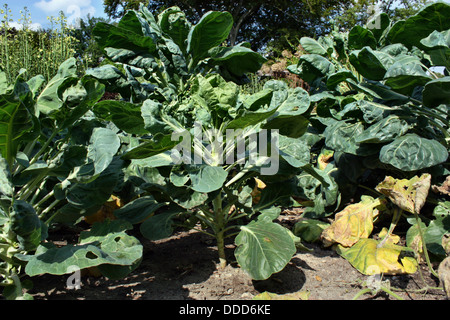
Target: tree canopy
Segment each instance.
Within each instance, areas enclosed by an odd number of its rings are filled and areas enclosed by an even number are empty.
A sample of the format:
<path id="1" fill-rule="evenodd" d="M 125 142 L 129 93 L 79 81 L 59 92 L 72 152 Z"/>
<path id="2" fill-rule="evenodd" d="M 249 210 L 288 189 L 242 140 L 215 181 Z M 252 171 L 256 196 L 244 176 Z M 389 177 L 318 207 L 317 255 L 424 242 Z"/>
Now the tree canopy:
<path id="1" fill-rule="evenodd" d="M 213 0 L 157 0 L 153 1 L 143 0 L 104 0 L 105 13 L 111 18 L 121 18 L 127 10 L 138 9 L 141 3 L 146 4 L 151 11 L 157 13 L 171 6 L 177 6 L 184 11 L 189 19 L 195 23 L 202 15 L 211 10 L 231 12 L 234 20 L 233 28 L 230 33 L 229 41 L 231 45 L 245 41 L 250 42 L 253 50 L 261 50 L 268 46 L 275 49 L 286 48 L 289 43 L 297 43 L 299 38 L 303 36 L 318 36 L 329 32 L 334 24 L 345 29 L 356 24 L 364 24 L 373 13 L 374 4 L 378 4 L 380 10 L 386 12 L 393 18 L 403 18 L 413 14 L 425 3 L 430 0 L 416 0 L 410 1 L 400 0 L 344 0 L 340 1 L 328 0 L 232 0 L 217 1 Z"/>

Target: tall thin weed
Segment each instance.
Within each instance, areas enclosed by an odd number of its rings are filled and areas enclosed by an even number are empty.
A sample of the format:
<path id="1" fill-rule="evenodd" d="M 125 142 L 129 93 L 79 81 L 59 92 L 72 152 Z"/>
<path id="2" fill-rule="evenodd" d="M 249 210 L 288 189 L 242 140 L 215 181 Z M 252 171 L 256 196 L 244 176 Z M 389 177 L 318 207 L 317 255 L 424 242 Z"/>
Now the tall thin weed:
<path id="1" fill-rule="evenodd" d="M 46 30 L 32 30 L 32 22 L 30 13 L 27 7 L 20 11 L 21 17 L 18 21 L 20 25 L 18 29 L 11 27 L 12 20 L 12 14 L 6 3 L 0 11 L 2 18 L 0 32 L 0 42 L 1 46 L 0 55 L 0 68 L 5 72 L 9 83 L 13 81 L 21 69 L 26 69 L 25 77 L 30 78 L 39 74 L 44 76 L 46 80 L 51 79 L 56 73 L 60 64 L 75 54 L 76 39 L 70 35 L 70 28 L 67 23 L 67 19 L 61 10 L 59 17 L 47 17 L 52 27 Z"/>

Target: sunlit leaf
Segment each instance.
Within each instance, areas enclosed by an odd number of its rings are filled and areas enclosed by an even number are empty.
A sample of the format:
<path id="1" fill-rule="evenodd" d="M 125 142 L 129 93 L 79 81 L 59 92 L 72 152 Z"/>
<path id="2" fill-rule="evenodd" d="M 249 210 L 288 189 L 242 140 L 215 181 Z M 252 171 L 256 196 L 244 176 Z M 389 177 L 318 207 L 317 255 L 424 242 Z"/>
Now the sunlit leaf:
<path id="1" fill-rule="evenodd" d="M 363 196 L 360 202 L 349 205 L 341 211 L 335 215 L 335 220 L 328 228 L 323 231 L 322 236 L 324 243 L 324 245 L 329 246 L 335 243 L 338 243 L 345 247 L 349 247 L 353 245 L 362 238 L 368 238 L 373 229 L 373 219 L 379 214 L 379 207 L 383 204 L 383 200 L 380 198 L 375 199 L 369 196 Z"/>
<path id="2" fill-rule="evenodd" d="M 390 176 L 387 176 L 384 181 L 377 185 L 376 190 L 388 197 L 391 201 L 403 210 L 412 213 L 419 213 L 425 203 L 431 183 L 431 174 L 422 174 L 424 175 L 414 177 L 410 179 L 396 179 Z"/>
<path id="3" fill-rule="evenodd" d="M 252 300 L 308 300 L 310 295 L 310 291 L 301 291 L 293 293 L 283 294 L 278 294 L 265 291 L 265 292 L 259 294 L 255 296 L 254 296 Z"/>
<path id="4" fill-rule="evenodd" d="M 383 274 L 389 275 L 400 274 L 411 274 L 416 272 L 417 268 L 417 262 L 414 257 L 414 253 L 410 251 L 410 249 L 389 243 L 385 243 L 382 247 L 378 247 L 379 242 L 373 239 L 361 239 L 350 248 L 344 247 L 340 245 L 337 246 L 337 253 L 347 260 L 360 272 L 366 275 Z"/>

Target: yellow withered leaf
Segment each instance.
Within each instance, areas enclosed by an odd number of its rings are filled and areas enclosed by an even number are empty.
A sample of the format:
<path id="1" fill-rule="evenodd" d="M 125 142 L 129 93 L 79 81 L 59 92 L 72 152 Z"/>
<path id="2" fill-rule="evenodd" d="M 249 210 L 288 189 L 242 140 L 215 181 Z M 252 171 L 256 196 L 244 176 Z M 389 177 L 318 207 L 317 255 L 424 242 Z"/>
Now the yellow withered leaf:
<path id="1" fill-rule="evenodd" d="M 450 255 L 450 233 L 447 233 L 442 236 L 442 246 L 447 254 L 448 255 Z"/>
<path id="2" fill-rule="evenodd" d="M 440 264 L 438 268 L 438 273 L 440 281 L 441 286 L 443 287 L 448 299 L 450 299 L 450 256 L 446 258 L 445 258 Z"/>
<path id="3" fill-rule="evenodd" d="M 321 153 L 318 157 L 317 162 L 318 160 L 318 166 L 320 170 L 324 170 L 333 157 L 334 155 L 334 151 L 332 150 L 325 150 L 321 152 Z"/>
<path id="4" fill-rule="evenodd" d="M 425 203 L 431 183 L 431 174 L 424 174 L 419 177 L 417 176 L 410 179 L 398 179 L 388 176 L 376 187 L 376 190 L 385 195 L 391 201 L 401 209 L 411 213 L 415 213 L 419 214 L 421 209 Z"/>
<path id="5" fill-rule="evenodd" d="M 349 247 L 356 243 L 360 238 L 368 238 L 373 229 L 373 218 L 377 216 L 379 212 L 378 208 L 384 204 L 384 199 L 380 198 L 375 199 L 369 196 L 362 196 L 360 203 L 351 204 L 335 215 L 335 221 L 327 228 L 322 232 L 321 237 L 325 246 L 330 246 L 336 243 L 338 243 L 345 247 Z"/>
<path id="6" fill-rule="evenodd" d="M 407 248 L 387 242 L 382 247 L 378 247 L 379 241 L 372 239 L 362 239 L 352 246 L 353 247 L 348 248 L 338 245 L 336 251 L 361 273 L 366 275 L 383 274 L 391 275 L 400 274 L 411 274 L 416 272 L 418 263 L 414 257 L 413 258 L 414 253 L 409 251 Z"/>
<path id="7" fill-rule="evenodd" d="M 256 185 L 258 189 L 263 189 L 267 186 L 266 185 L 264 182 L 257 178 L 254 178 L 256 182 Z"/>
<path id="8" fill-rule="evenodd" d="M 100 222 L 103 221 L 108 218 L 108 219 L 112 220 L 116 218 L 114 215 L 114 210 L 118 209 L 124 205 L 121 200 L 121 199 L 117 197 L 112 195 L 110 199 L 105 203 L 102 206 L 97 212 L 91 215 L 85 217 L 84 219 L 88 224 L 92 224 L 96 222 Z"/>
<path id="9" fill-rule="evenodd" d="M 450 176 L 447 176 L 445 181 L 443 182 L 441 186 L 433 185 L 431 187 L 433 192 L 438 193 L 439 193 L 450 196 Z"/>
<path id="10" fill-rule="evenodd" d="M 302 291 L 286 294 L 282 294 L 282 295 L 269 292 L 265 291 L 265 292 L 259 294 L 253 297 L 253 300 L 308 300 L 310 295 L 310 291 Z"/>
<path id="11" fill-rule="evenodd" d="M 394 234 L 390 234 L 387 239 L 386 242 L 394 244 L 397 244 L 400 240 L 400 236 Z M 388 233 L 388 229 L 385 227 L 384 226 L 380 232 L 379 232 L 378 236 L 380 239 L 384 239 L 387 235 Z"/>
<path id="12" fill-rule="evenodd" d="M 256 183 L 254 188 L 252 192 L 251 191 L 252 201 L 255 204 L 259 203 L 261 196 L 261 190 L 265 188 L 266 186 L 266 184 L 264 182 L 257 178 L 254 178 L 254 179 Z"/>

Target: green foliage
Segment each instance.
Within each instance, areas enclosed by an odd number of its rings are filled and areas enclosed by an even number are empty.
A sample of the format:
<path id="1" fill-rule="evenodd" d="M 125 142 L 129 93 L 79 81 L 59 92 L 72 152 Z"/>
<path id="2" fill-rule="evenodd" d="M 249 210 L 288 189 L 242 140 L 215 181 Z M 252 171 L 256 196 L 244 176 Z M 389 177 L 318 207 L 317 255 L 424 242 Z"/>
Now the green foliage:
<path id="1" fill-rule="evenodd" d="M 103 57 L 103 53 L 100 47 L 93 37 L 93 30 L 95 26 L 98 22 L 109 22 L 105 19 L 100 17 L 93 17 L 89 15 L 84 19 L 79 19 L 79 25 L 75 28 L 69 30 L 70 36 L 76 39 L 74 47 L 75 53 L 78 59 L 81 60 L 82 68 L 83 72 L 90 68 L 98 67 L 100 64 Z"/>
<path id="2" fill-rule="evenodd" d="M 44 243 L 38 247 L 35 254 L 30 256 L 22 255 L 16 255 L 22 260 L 27 262 L 25 270 L 28 275 L 33 276 L 47 273 L 56 275 L 69 274 L 76 270 L 70 268 L 74 266 L 81 269 L 97 266 L 103 267 L 102 272 L 104 275 L 112 279 L 121 278 L 136 268 L 139 264 L 142 254 L 142 246 L 137 239 L 126 234 L 125 230 L 131 229 L 131 225 L 119 220 L 102 222 L 93 225 L 91 230 L 82 232 L 80 235 L 79 243 L 75 245 L 69 245 L 59 248 L 50 243 Z"/>
<path id="3" fill-rule="evenodd" d="M 92 235 L 82 234 L 78 245 L 59 248 L 49 247 L 49 243 L 44 243 L 55 222 L 74 224 L 99 210 L 112 194 L 115 188 L 121 181 L 124 162 L 116 155 L 122 143 L 116 132 L 89 115 L 92 107 L 104 95 L 104 86 L 90 76 L 77 77 L 76 58 L 70 58 L 61 64 L 55 76 L 47 82 L 39 75 L 25 82 L 22 72 L 10 86 L 3 71 L 0 76 L 2 80 L 0 98 L 1 103 L 0 150 L 0 201 L 1 247 L 0 251 L 2 283 L 5 287 L 4 296 L 9 299 L 31 298 L 22 292 L 23 285 L 20 280 L 23 270 L 31 276 L 44 273 L 60 274 L 74 272 L 66 268 L 75 265 L 80 268 L 97 265 L 102 273 L 111 277 L 125 276 L 139 264 L 142 249 L 137 239 L 124 233 L 130 226 L 118 220 L 110 224 L 111 228 L 100 224 L 91 230 Z M 56 255 L 65 262 L 60 264 L 54 264 Z"/>
<path id="4" fill-rule="evenodd" d="M 291 71 L 310 82 L 312 86 L 311 97 L 317 104 L 317 119 L 320 124 L 317 129 L 323 131 L 325 146 L 337 152 L 353 154 L 361 159 L 378 154 L 379 161 L 378 168 L 383 168 L 387 164 L 390 168 L 408 172 L 432 168 L 446 162 L 448 155 L 448 124 L 445 93 L 446 77 L 439 78 L 432 72 L 428 71 L 430 66 L 436 66 L 431 59 L 426 59 L 423 53 L 416 48 L 412 50 L 410 39 L 420 43 L 417 32 L 409 33 L 410 28 L 398 30 L 397 24 L 382 24 L 385 29 L 378 41 L 370 29 L 356 26 L 347 34 L 335 32 L 326 38 L 322 38 L 317 41 L 307 38 L 302 40 L 310 54 L 301 57 L 298 64 L 290 67 Z M 429 35 L 434 27 L 441 33 L 445 27 L 441 22 L 441 13 L 448 9 L 448 5 L 439 3 L 425 8 L 405 22 L 417 26 L 416 20 L 427 18 L 428 24 L 421 23 L 419 28 Z M 343 39 L 347 50 L 339 52 Z M 426 52 L 437 47 L 430 44 Z"/>
<path id="5" fill-rule="evenodd" d="M 245 73 L 257 71 L 265 59 L 243 45 L 228 47 L 219 46 L 227 39 L 233 23 L 231 15 L 225 12 L 210 12 L 204 15 L 198 23 L 193 25 L 187 20 L 184 13 L 175 7 L 165 10 L 156 17 L 147 9 L 143 5 L 139 11 L 129 11 L 120 21 L 117 26 L 100 22 L 94 29 L 94 35 L 110 60 L 121 65 L 124 72 L 110 65 L 87 71 L 106 85 L 107 91 L 120 93 L 123 99 L 132 102 L 141 102 L 147 99 L 162 101 L 170 101 L 175 100 L 186 92 L 192 84 L 192 79 L 199 73 L 204 75 L 213 72 L 218 72 L 226 79 L 241 83 L 246 79 Z"/>
<path id="6" fill-rule="evenodd" d="M 127 12 L 117 24 L 98 23 L 93 32 L 99 45 L 113 63 L 97 67 L 78 77 L 75 57 L 65 60 L 48 82 L 41 74 L 27 80 L 22 70 L 12 82 L 4 71 L 0 72 L 0 273 L 6 299 L 29 298 L 19 278 L 23 272 L 31 276 L 47 273 L 60 275 L 95 266 L 108 278 L 118 279 L 135 270 L 142 258 L 142 244 L 126 232 L 137 226 L 146 239 L 157 240 L 168 237 L 180 228 L 197 230 L 216 238 L 220 265 L 226 265 L 225 239 L 233 238 L 236 245 L 235 256 L 238 263 L 253 279 L 262 280 L 284 269 L 303 240 L 316 241 L 320 238 L 338 247 L 338 252 L 363 273 L 416 272 L 416 262 L 411 253 L 423 254 L 429 265 L 430 256 L 440 260 L 446 253 L 442 239 L 449 232 L 447 186 L 436 187 L 434 196 L 427 195 L 433 179 L 436 184 L 448 175 L 448 146 L 450 135 L 448 85 L 448 25 L 441 19 L 449 7 L 437 2 L 402 22 L 393 23 L 385 13 L 379 16 L 379 29 L 355 26 L 347 33 L 335 31 L 317 39 L 304 37 L 299 41 L 306 51 L 289 70 L 308 82 L 311 89 L 291 88 L 284 81 L 270 80 L 260 90 L 251 91 L 238 86 L 266 60 L 244 44 L 228 47 L 223 45 L 233 28 L 232 14 L 211 10 L 193 25 L 178 7 L 170 7 L 155 17 L 146 7 Z M 98 211 L 114 195 L 127 203 L 114 211 L 114 219 L 94 224 L 90 230 L 81 232 L 78 243 L 57 247 L 46 241 L 55 223 L 74 225 Z M 282 207 L 303 206 L 303 219 L 291 231 L 277 222 Z M 380 241 L 368 238 L 378 217 L 386 213 L 393 213 L 390 228 Z M 401 217 L 409 214 L 407 221 L 412 225 L 407 234 L 408 249 L 395 244 L 393 231 Z M 363 183 L 366 188 L 376 184 L 377 198 L 362 196 L 361 201 L 340 209 Z M 422 216 L 421 209 L 430 196 L 436 203 L 432 218 Z M 121 94 L 121 100 L 101 100 L 106 90 Z M 413 35 L 410 31 L 419 22 L 425 31 Z M 335 221 L 328 225 L 319 220 L 334 215 Z M 433 68 L 439 66 L 445 71 L 441 76 Z M 381 183 L 380 176 L 389 176 Z"/>
<path id="7" fill-rule="evenodd" d="M 104 0 L 105 13 L 112 18 L 121 18 L 130 10 L 138 10 L 140 3 L 144 3 L 151 12 L 161 12 L 168 8 L 176 6 L 182 10 L 190 21 L 199 21 L 204 14 L 209 11 L 229 12 L 233 19 L 233 27 L 226 41 L 232 46 L 241 42 L 250 42 L 252 50 L 265 50 L 266 46 L 274 49 L 285 48 L 288 43 L 297 40 L 300 36 L 324 33 L 329 27 L 328 22 L 330 18 L 338 16 L 346 6 L 350 5 L 353 1 L 346 0 L 337 2 L 320 0 L 298 1 L 293 2 L 276 0 L 266 1 L 259 0 L 235 1 L 228 0 L 224 1 L 213 1 L 197 0 L 188 2 L 177 0 L 163 0 L 147 2 L 143 0 L 127 0 L 123 1 L 113 0 Z"/>
<path id="8" fill-rule="evenodd" d="M 130 196 L 133 200 L 115 213 L 117 217 L 139 225 L 143 235 L 153 241 L 170 235 L 177 226 L 197 229 L 216 238 L 221 266 L 226 263 L 223 239 L 235 236 L 240 249 L 236 252 L 240 265 L 256 279 L 264 279 L 283 268 L 294 254 L 297 239 L 286 229 L 273 222 L 280 211 L 266 217 L 264 213 L 283 201 L 289 201 L 289 192 L 275 197 L 268 191 L 263 193 L 260 202 L 255 206 L 251 195 L 257 176 L 269 183 L 267 190 L 283 185 L 292 190 L 297 190 L 295 173 L 304 167 L 312 173 L 311 181 L 323 181 L 326 196 L 316 199 L 320 206 L 334 205 L 336 192 L 325 173 L 322 177 L 310 168 L 309 150 L 301 140 L 307 131 L 310 100 L 306 91 L 300 88 L 291 89 L 282 81 L 267 82 L 262 91 L 251 94 L 241 93 L 237 84 L 249 72 L 257 71 L 265 59 L 244 46 L 225 47 L 219 46 L 227 37 L 232 25 L 231 15 L 223 12 L 208 12 L 195 25 L 191 25 L 178 8 L 168 8 L 156 18 L 142 6 L 140 11 L 129 11 L 116 26 L 99 24 L 94 31 L 111 60 L 122 63 L 127 75 L 110 66 L 93 69 L 88 73 L 120 93 L 127 101 L 114 102 L 104 101 L 96 104 L 93 109 L 97 117 L 114 123 L 130 139 L 121 158 L 131 162 L 126 171 L 126 181 L 132 184 L 125 189 L 135 191 Z M 271 154 L 253 160 L 249 149 L 243 154 L 238 153 L 236 140 L 270 148 L 277 137 L 266 136 L 257 141 L 251 140 L 266 130 L 278 130 L 282 170 L 268 175 L 263 173 Z M 152 89 L 138 97 L 137 90 L 143 94 L 143 83 L 134 82 L 127 96 L 127 92 L 132 73 L 152 82 L 146 87 Z M 290 248 L 286 253 L 270 255 L 274 248 Z M 176 152 L 175 146 L 183 149 Z"/>
<path id="9" fill-rule="evenodd" d="M 442 182 L 449 173 L 448 163 L 449 141 L 450 135 L 448 81 L 448 19 L 443 18 L 450 6 L 444 3 L 433 3 L 403 21 L 393 22 L 383 13 L 373 17 L 377 27 L 371 23 L 364 27 L 355 26 L 348 33 L 335 30 L 329 35 L 318 39 L 302 38 L 301 42 L 308 54 L 300 57 L 298 64 L 290 66 L 289 70 L 307 80 L 311 86 L 310 99 L 315 105 L 315 111 L 308 120 L 319 135 L 317 142 L 323 151 L 316 160 L 320 163 L 321 155 L 331 151 L 333 157 L 328 159 L 325 169 L 334 171 L 332 177 L 337 184 L 339 193 L 345 200 L 354 197 L 358 186 L 366 187 L 377 185 L 376 190 L 382 194 L 377 201 L 383 201 L 385 195 L 390 201 L 388 205 L 368 210 L 363 205 L 368 196 L 362 196 L 361 201 L 347 206 L 336 214 L 334 223 L 321 233 L 322 240 L 338 242 L 337 251 L 364 274 L 393 273 L 411 273 L 416 271 L 417 259 L 424 257 L 432 273 L 437 276 L 430 263 L 430 259 L 442 260 L 445 256 L 443 238 L 449 231 L 445 184 L 438 194 L 429 194 L 430 184 Z M 390 228 L 381 240 L 369 239 L 374 219 L 387 213 L 393 215 Z M 409 213 L 415 215 L 406 219 L 411 225 L 407 235 L 407 248 L 397 245 L 393 231 L 400 219 Z M 294 229 L 298 235 L 314 231 L 314 223 L 307 227 L 302 220 Z M 432 219 L 420 210 L 428 199 L 435 207 Z M 362 235 L 361 230 L 371 230 Z M 377 179 L 387 176 L 383 182 Z M 398 255 L 398 261 L 390 260 Z"/>
<path id="10" fill-rule="evenodd" d="M 269 219 L 252 219 L 274 205 L 273 199 L 263 199 L 257 207 L 253 207 L 251 194 L 254 184 L 254 176 L 261 174 L 265 159 L 260 159 L 253 163 L 249 153 L 239 160 L 235 141 L 238 137 L 247 144 L 251 135 L 260 134 L 264 127 L 281 130 L 290 120 L 288 115 L 298 117 L 309 112 L 309 100 L 306 93 L 283 86 L 283 82 L 268 83 L 266 89 L 255 95 L 240 94 L 236 84 L 225 81 L 218 73 L 205 76 L 197 75 L 193 80 L 190 95 L 179 101 L 161 103 L 150 100 L 144 101 L 141 106 L 141 119 L 136 115 L 136 124 L 141 123 L 146 133 L 158 139 L 152 142 L 145 138 L 136 139 L 140 144 L 129 149 L 122 157 L 132 162 L 127 170 L 127 177 L 139 197 L 115 212 L 116 216 L 138 225 L 143 235 L 152 240 L 157 240 L 171 235 L 176 226 L 192 228 L 198 221 L 203 228 L 198 230 L 217 238 L 221 262 L 225 264 L 224 238 L 240 234 L 235 240 L 244 246 L 236 253 L 242 267 L 256 279 L 264 279 L 281 270 L 288 262 L 295 251 L 295 239 L 288 230 L 272 222 L 280 212 Z M 295 152 L 301 145 L 297 140 L 305 133 L 308 122 L 305 118 L 303 130 L 295 129 L 295 134 L 290 132 L 295 138 L 280 135 L 280 144 L 286 166 L 294 165 L 292 169 L 309 163 L 309 157 L 300 159 Z M 170 138 L 171 133 L 179 131 L 184 138 L 189 137 L 193 144 L 184 145 L 183 153 L 176 156 L 185 160 L 177 164 L 172 150 L 179 140 Z M 291 249 L 279 255 L 267 255 L 273 250 L 273 246 Z M 284 175 L 266 177 L 274 183 L 286 180 Z M 94 112 L 101 116 L 105 101 L 94 106 Z M 109 117 L 126 131 L 134 126 L 122 126 L 120 118 Z M 227 130 L 233 130 L 232 140 L 226 140 Z M 260 270 L 260 266 L 267 263 L 272 267 Z M 231 162 L 225 159 L 225 155 L 234 157 Z M 156 212 L 162 205 L 166 211 Z M 197 130 L 204 135 L 199 138 Z M 190 155 L 183 154 L 189 150 Z M 200 158 L 202 162 L 193 161 Z"/>

